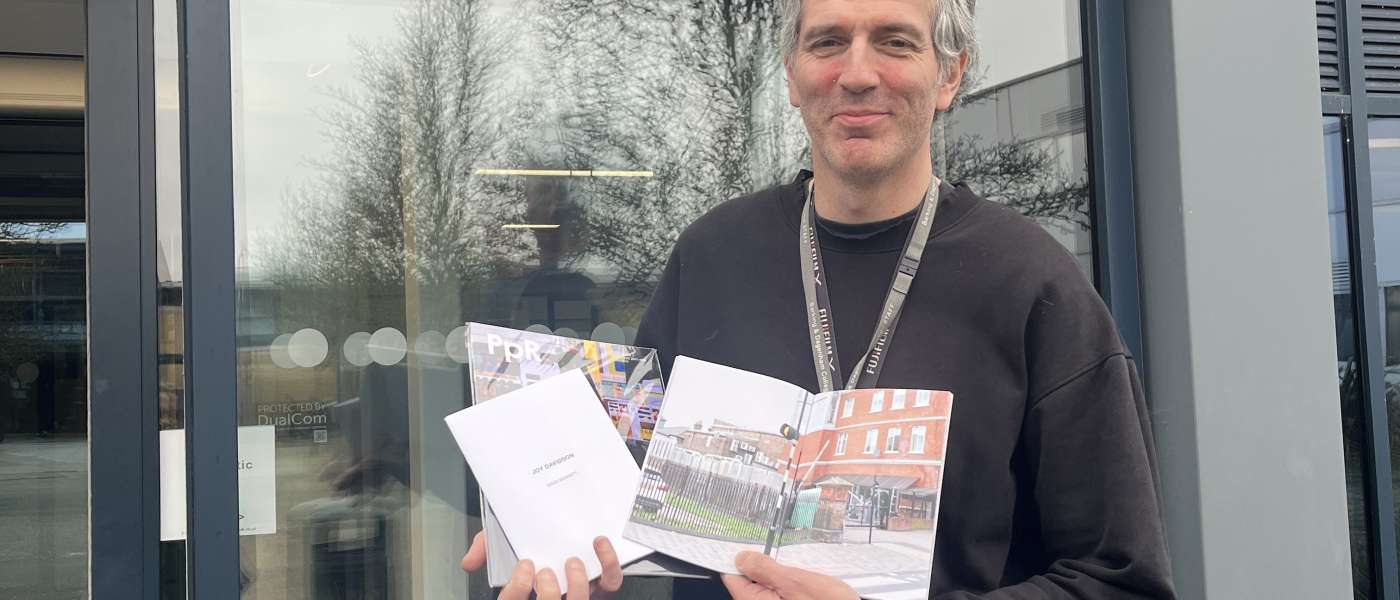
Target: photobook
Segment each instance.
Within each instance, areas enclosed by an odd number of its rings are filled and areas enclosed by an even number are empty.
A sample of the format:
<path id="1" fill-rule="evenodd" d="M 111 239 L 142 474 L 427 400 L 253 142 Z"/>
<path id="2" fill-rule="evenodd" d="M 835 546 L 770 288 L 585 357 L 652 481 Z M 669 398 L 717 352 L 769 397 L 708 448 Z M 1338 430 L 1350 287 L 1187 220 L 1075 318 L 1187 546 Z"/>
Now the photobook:
<path id="1" fill-rule="evenodd" d="M 890 389 L 846 390 L 814 395 L 797 386 L 765 376 L 682 356 L 675 361 L 661 413 L 652 434 L 624 537 L 656 551 L 717 572 L 736 573 L 734 557 L 743 550 L 763 552 L 782 564 L 835 576 L 852 586 L 863 598 L 888 599 L 926 598 L 929 589 L 953 396 L 943 391 Z"/>

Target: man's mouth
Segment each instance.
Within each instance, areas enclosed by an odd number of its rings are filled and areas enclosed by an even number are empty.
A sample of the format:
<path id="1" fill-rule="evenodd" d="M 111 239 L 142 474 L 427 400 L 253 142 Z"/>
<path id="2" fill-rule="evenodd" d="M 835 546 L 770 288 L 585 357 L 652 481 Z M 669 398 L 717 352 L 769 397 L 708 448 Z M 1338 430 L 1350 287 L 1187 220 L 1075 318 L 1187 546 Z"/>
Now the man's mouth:
<path id="1" fill-rule="evenodd" d="M 844 111 L 836 113 L 834 120 L 840 124 L 851 127 L 860 127 L 872 124 L 888 116 L 888 113 L 868 111 Z"/>

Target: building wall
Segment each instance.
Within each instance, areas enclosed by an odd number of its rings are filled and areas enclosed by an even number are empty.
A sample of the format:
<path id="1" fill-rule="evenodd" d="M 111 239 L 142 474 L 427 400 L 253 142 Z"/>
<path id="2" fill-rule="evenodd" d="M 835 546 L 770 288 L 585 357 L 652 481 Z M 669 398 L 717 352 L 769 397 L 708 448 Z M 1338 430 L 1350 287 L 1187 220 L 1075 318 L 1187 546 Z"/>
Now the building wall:
<path id="1" fill-rule="evenodd" d="M 916 406 L 917 391 L 907 391 L 902 408 L 893 408 L 893 394 L 886 390 L 856 390 L 847 393 L 835 407 L 835 412 L 826 428 L 812 431 L 799 438 L 796 451 L 796 476 L 802 481 L 815 482 L 831 476 L 856 475 L 916 478 L 910 487 L 937 490 L 940 481 L 952 395 L 946 392 L 930 392 L 928 406 Z M 911 453 L 912 427 L 922 426 L 926 429 L 923 452 Z M 875 453 L 865 453 L 865 440 L 869 430 L 877 431 Z M 890 429 L 899 428 L 899 438 L 894 451 L 887 451 Z M 872 400 L 878 394 L 882 394 L 882 410 L 872 411 Z M 848 438 L 843 452 L 838 454 L 838 437 L 844 433 Z M 845 417 L 844 406 L 846 399 L 854 399 L 851 415 Z"/>
<path id="2" fill-rule="evenodd" d="M 1350 598 L 1351 588 L 1324 184 L 1314 4 L 1266 0 L 1161 0 L 1153 2 L 1125 2 L 1135 187 L 1143 305 L 1146 385 L 1154 422 L 1170 550 L 1179 597 L 1197 599 L 1274 598 Z"/>

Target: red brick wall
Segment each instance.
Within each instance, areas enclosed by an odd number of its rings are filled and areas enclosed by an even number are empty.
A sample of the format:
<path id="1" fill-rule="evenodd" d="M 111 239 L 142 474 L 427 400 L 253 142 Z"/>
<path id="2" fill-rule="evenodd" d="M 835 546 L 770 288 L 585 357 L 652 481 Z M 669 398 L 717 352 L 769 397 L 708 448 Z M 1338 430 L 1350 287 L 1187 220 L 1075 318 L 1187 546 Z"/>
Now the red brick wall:
<path id="1" fill-rule="evenodd" d="M 931 392 L 929 406 L 915 407 L 917 391 L 906 391 L 903 408 L 892 409 L 893 392 L 884 390 L 881 410 L 871 412 L 872 402 L 877 390 L 858 390 L 844 393 L 837 403 L 833 428 L 806 434 L 798 441 L 799 463 L 796 476 L 814 482 L 832 475 L 848 475 L 904 477 L 918 477 L 913 487 L 937 489 L 941 465 L 899 464 L 908 461 L 942 461 L 946 449 L 945 441 L 952 396 L 946 392 Z M 923 453 L 910 453 L 913 426 L 923 426 L 926 430 Z M 864 453 L 866 432 L 873 428 L 878 431 L 875 454 Z M 892 428 L 900 429 L 898 446 L 894 452 L 885 452 L 889 433 Z M 838 436 L 842 433 L 847 435 L 845 452 L 840 455 L 835 454 Z M 843 416 L 845 401 L 852 396 L 856 400 L 850 417 Z M 811 466 L 818 460 L 827 464 Z"/>

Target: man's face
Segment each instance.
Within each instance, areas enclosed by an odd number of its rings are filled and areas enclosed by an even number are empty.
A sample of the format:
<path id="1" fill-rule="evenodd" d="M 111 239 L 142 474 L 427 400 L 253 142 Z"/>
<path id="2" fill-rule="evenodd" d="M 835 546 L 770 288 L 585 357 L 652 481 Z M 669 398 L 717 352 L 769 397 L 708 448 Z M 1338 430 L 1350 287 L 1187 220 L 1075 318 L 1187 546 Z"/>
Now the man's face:
<path id="1" fill-rule="evenodd" d="M 931 124 L 936 111 L 949 108 L 961 79 L 961 68 L 941 82 L 931 29 L 933 0 L 804 0 L 797 47 L 785 62 L 791 105 L 799 107 L 813 145 L 814 159 L 847 178 L 874 179 L 891 172 L 921 151 L 927 152 Z"/>

